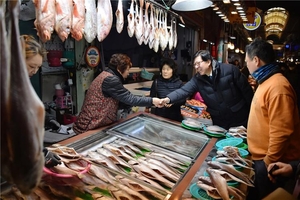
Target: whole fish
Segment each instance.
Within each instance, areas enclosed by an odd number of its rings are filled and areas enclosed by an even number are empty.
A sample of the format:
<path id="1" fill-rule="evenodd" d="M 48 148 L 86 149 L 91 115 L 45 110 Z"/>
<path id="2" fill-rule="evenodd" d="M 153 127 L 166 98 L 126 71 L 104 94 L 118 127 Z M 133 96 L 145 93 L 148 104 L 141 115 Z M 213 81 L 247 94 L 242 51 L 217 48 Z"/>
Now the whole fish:
<path id="1" fill-rule="evenodd" d="M 125 160 L 131 160 L 135 159 L 122 150 L 110 144 L 104 144 L 103 147 L 108 150 L 112 152 L 119 157 L 123 158 Z"/>
<path id="2" fill-rule="evenodd" d="M 138 6 L 136 3 L 136 13 L 137 13 L 135 17 L 135 36 L 139 45 L 143 45 L 142 44 L 144 40 L 144 25 L 143 12 L 144 0 L 139 0 L 139 9 L 138 11 Z"/>
<path id="3" fill-rule="evenodd" d="M 58 145 L 52 145 L 51 147 L 47 147 L 48 150 L 53 152 L 57 154 L 62 157 L 72 158 L 73 159 L 77 159 L 81 157 L 81 155 L 75 151 L 75 149 L 70 147 Z"/>
<path id="4" fill-rule="evenodd" d="M 23 194 L 29 194 L 37 186 L 41 179 L 44 163 L 44 156 L 42 151 L 44 134 L 44 122 L 45 112 L 44 105 L 39 98 L 31 85 L 26 67 L 24 51 L 21 42 L 19 28 L 19 15 L 20 1 L 16 0 L 6 1 L 0 0 L 0 17 L 1 23 L 0 27 L 1 47 L 0 53 L 1 63 L 1 177 L 10 183 L 14 183 Z"/>
<path id="5" fill-rule="evenodd" d="M 111 185 L 111 186 L 108 187 L 108 191 L 109 189 L 111 193 L 112 193 L 116 200 L 125 200 L 123 199 L 130 200 L 134 200 L 134 198 L 129 194 L 125 191 L 120 189 L 117 187 Z"/>
<path id="6" fill-rule="evenodd" d="M 228 164 L 235 165 L 240 167 L 245 168 L 252 170 L 255 170 L 251 167 L 246 166 L 248 165 L 242 164 L 234 159 L 235 158 L 227 157 L 216 157 L 215 161 L 216 161 Z"/>
<path id="7" fill-rule="evenodd" d="M 144 159 L 148 162 L 152 163 L 161 167 L 168 171 L 170 173 L 177 177 L 179 179 L 182 174 L 182 172 L 167 165 L 161 161 L 153 158 L 147 157 L 148 158 L 142 157 L 141 156 L 141 160 L 142 158 Z"/>
<path id="8" fill-rule="evenodd" d="M 121 33 L 123 29 L 124 24 L 124 20 L 123 7 L 122 0 L 118 0 L 118 4 L 117 9 L 115 13 L 116 17 L 116 29 L 118 33 Z"/>
<path id="9" fill-rule="evenodd" d="M 85 0 L 85 17 L 84 32 L 84 36 L 87 42 L 90 43 L 96 38 L 97 34 L 97 24 L 96 26 L 97 14 L 96 1 L 93 1 Z"/>
<path id="10" fill-rule="evenodd" d="M 159 16 L 160 10 L 158 9 L 155 10 L 154 26 L 154 37 L 153 50 L 156 52 L 158 52 L 160 41 L 160 29 L 161 31 L 160 27 L 161 27 L 159 23 L 162 20 L 158 18 L 160 17 Z"/>
<path id="11" fill-rule="evenodd" d="M 128 163 L 132 165 L 132 166 L 135 170 L 136 171 L 141 174 L 147 177 L 147 178 L 154 179 L 160 182 L 166 186 L 170 188 L 173 188 L 175 184 L 162 176 L 155 171 L 153 170 L 142 162 L 134 161 L 136 160 L 132 160 L 128 162 Z"/>
<path id="12" fill-rule="evenodd" d="M 115 140 L 114 142 L 118 144 L 126 146 L 132 150 L 133 151 L 139 154 L 143 155 L 143 152 L 137 147 L 133 144 L 127 141 L 123 140 Z"/>
<path id="13" fill-rule="evenodd" d="M 105 156 L 110 159 L 113 163 L 123 166 L 123 167 L 132 168 L 126 161 L 119 157 L 115 154 L 109 150 L 104 148 L 99 148 L 98 147 L 97 152 Z"/>
<path id="14" fill-rule="evenodd" d="M 174 26 L 176 26 L 174 18 L 176 17 L 172 16 L 171 21 L 170 29 L 168 33 L 169 35 L 168 44 L 169 50 L 172 50 L 174 43 Z"/>
<path id="15" fill-rule="evenodd" d="M 125 191 L 131 196 L 134 198 L 132 199 L 147 200 L 149 199 L 147 198 L 143 195 L 137 191 L 127 186 L 117 182 L 116 181 L 113 185 L 116 187 L 120 188 L 120 190 Z"/>
<path id="16" fill-rule="evenodd" d="M 150 188 L 142 184 L 136 182 L 123 176 L 119 175 L 117 175 L 116 178 L 122 183 L 126 185 L 130 188 L 136 191 L 141 192 L 146 192 L 155 197 L 159 199 L 164 199 L 165 196 Z"/>
<path id="17" fill-rule="evenodd" d="M 139 157 L 138 161 L 141 163 L 142 163 L 147 166 L 161 176 L 162 176 L 174 182 L 177 182 L 179 178 L 175 175 L 162 167 L 151 162 L 146 161 L 148 160 L 140 159 Z"/>
<path id="18" fill-rule="evenodd" d="M 167 28 L 167 12 L 161 10 L 161 21 L 160 38 L 160 46 L 163 51 L 165 50 L 168 44 L 169 40 L 169 34 Z"/>
<path id="19" fill-rule="evenodd" d="M 99 41 L 100 42 L 101 42 L 107 37 L 110 32 L 112 26 L 113 18 L 111 2 L 110 0 L 98 0 L 97 9 L 97 23 L 96 21 L 97 27 L 97 37 Z"/>
<path id="20" fill-rule="evenodd" d="M 216 171 L 220 174 L 228 181 L 232 180 L 237 182 L 242 183 L 249 186 L 254 187 L 252 180 L 247 179 L 246 177 L 240 176 L 236 176 L 232 174 L 229 172 L 218 169 L 211 169 Z"/>
<path id="21" fill-rule="evenodd" d="M 61 40 L 64 42 L 68 37 L 69 36 L 72 24 L 72 11 L 73 1 L 71 0 L 55 0 L 56 9 L 56 13 L 55 30 Z"/>
<path id="22" fill-rule="evenodd" d="M 120 145 L 120 144 L 115 143 L 111 143 L 109 144 L 124 151 L 128 154 L 133 157 L 136 157 L 136 153 L 129 148 L 130 147 Z"/>
<path id="23" fill-rule="evenodd" d="M 144 176 L 143 175 L 133 171 L 132 170 L 129 174 L 133 177 L 143 181 L 152 186 L 163 191 L 168 193 L 169 194 L 171 193 L 169 192 L 171 191 L 167 190 L 155 181 L 152 180 Z"/>
<path id="24" fill-rule="evenodd" d="M 215 187 L 206 183 L 201 182 L 203 181 L 198 181 L 197 184 L 197 186 L 206 191 L 207 194 L 214 199 L 222 199 L 217 190 Z"/>
<path id="25" fill-rule="evenodd" d="M 154 35 L 155 31 L 154 26 L 154 8 L 152 4 L 150 4 L 150 16 L 149 31 L 149 37 L 148 41 L 149 39 L 148 44 L 149 48 L 152 49 L 154 44 Z"/>
<path id="26" fill-rule="evenodd" d="M 112 183 L 115 179 L 106 169 L 99 167 L 93 164 L 90 168 L 88 172 L 89 173 L 96 176 L 97 177 L 103 181 L 107 183 Z"/>
<path id="27" fill-rule="evenodd" d="M 78 41 L 82 39 L 83 37 L 85 22 L 85 0 L 73 0 L 73 8 L 72 17 L 73 15 L 72 22 L 71 31 L 71 35 L 74 39 Z"/>
<path id="28" fill-rule="evenodd" d="M 134 8 L 134 0 L 131 0 L 130 8 L 129 13 L 127 16 L 128 26 L 127 25 L 127 30 L 129 37 L 132 37 L 134 35 L 135 27 L 135 23 Z"/>
<path id="29" fill-rule="evenodd" d="M 148 45 L 149 39 L 150 30 L 151 28 L 150 29 L 149 19 L 149 15 L 148 11 L 150 4 L 150 2 L 146 2 L 145 5 L 145 16 L 143 28 L 144 30 L 144 41 L 143 41 L 145 45 Z"/>
<path id="30" fill-rule="evenodd" d="M 116 171 L 120 171 L 120 168 L 114 164 L 111 160 L 102 154 L 92 151 L 89 151 L 88 154 L 89 158 L 88 159 L 94 162 L 98 163 L 107 167 Z"/>
<path id="31" fill-rule="evenodd" d="M 37 34 L 42 42 L 45 42 L 51 39 L 51 36 L 54 30 L 55 22 L 55 1 L 53 0 L 33 0 L 35 7 L 36 18 L 34 22 L 35 27 L 37 31 Z"/>
<path id="32" fill-rule="evenodd" d="M 217 191 L 223 200 L 228 200 L 230 199 L 229 196 L 227 183 L 225 179 L 219 174 L 209 168 L 206 169 L 206 170 L 209 175 L 211 180 Z"/>

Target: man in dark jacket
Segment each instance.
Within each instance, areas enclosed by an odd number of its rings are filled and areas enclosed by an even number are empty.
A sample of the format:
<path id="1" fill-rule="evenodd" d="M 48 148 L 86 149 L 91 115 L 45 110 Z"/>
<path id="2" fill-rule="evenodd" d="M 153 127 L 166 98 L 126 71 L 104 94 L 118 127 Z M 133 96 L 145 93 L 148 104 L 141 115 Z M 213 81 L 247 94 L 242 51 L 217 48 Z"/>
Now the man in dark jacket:
<path id="1" fill-rule="evenodd" d="M 182 87 L 169 94 L 161 101 L 161 105 L 172 103 L 182 100 L 198 92 L 202 95 L 203 99 L 207 106 L 207 112 L 209 112 L 213 120 L 213 124 L 228 129 L 231 127 L 243 125 L 245 127 L 247 127 L 248 116 L 253 95 L 253 91 L 245 76 L 243 76 L 238 68 L 231 64 L 219 63 L 213 59 L 209 51 L 205 50 L 199 50 L 194 56 L 194 66 L 197 72 L 189 82 L 188 82 Z"/>

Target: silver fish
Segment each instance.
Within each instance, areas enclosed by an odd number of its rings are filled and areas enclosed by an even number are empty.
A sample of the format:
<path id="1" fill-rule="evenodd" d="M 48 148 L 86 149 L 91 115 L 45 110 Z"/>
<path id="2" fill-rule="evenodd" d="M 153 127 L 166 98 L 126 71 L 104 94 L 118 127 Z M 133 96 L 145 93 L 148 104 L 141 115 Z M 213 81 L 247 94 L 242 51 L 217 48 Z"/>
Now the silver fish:
<path id="1" fill-rule="evenodd" d="M 44 122 L 45 112 L 44 105 L 39 98 L 33 88 L 28 77 L 28 73 L 26 68 L 25 57 L 20 38 L 19 25 L 19 17 L 20 1 L 14 0 L 8 1 L 0 0 L 0 26 L 1 48 L 0 52 L 1 68 L 1 158 L 1 176 L 7 181 L 15 184 L 23 194 L 29 194 L 39 184 L 42 174 L 44 163 L 44 156 L 42 152 L 44 133 Z"/>
<path id="2" fill-rule="evenodd" d="M 128 23 L 127 30 L 129 37 L 132 37 L 134 35 L 135 29 L 135 23 L 134 8 L 134 0 L 131 0 L 129 15 L 128 13 L 127 18 Z"/>
<path id="3" fill-rule="evenodd" d="M 118 33 L 121 33 L 123 29 L 124 24 L 124 20 L 123 7 L 122 0 L 118 0 L 118 4 L 117 9 L 115 13 L 116 17 L 116 29 Z"/>

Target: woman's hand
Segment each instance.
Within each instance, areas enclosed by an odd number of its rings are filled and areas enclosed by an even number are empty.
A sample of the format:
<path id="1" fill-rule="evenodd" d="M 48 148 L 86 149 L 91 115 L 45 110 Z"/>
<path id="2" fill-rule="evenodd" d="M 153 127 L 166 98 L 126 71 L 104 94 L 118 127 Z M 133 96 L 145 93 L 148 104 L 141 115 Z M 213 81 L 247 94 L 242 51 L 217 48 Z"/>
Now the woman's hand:
<path id="1" fill-rule="evenodd" d="M 287 177 L 292 175 L 293 173 L 293 169 L 291 165 L 286 163 L 278 162 L 274 163 L 271 163 L 268 167 L 267 169 L 268 171 L 269 172 L 275 164 L 279 167 L 279 168 L 273 171 L 272 174 L 274 176 L 271 176 L 268 172 L 268 176 L 270 180 L 274 183 L 276 182 L 276 178 L 274 177 L 279 176 L 283 176 Z"/>

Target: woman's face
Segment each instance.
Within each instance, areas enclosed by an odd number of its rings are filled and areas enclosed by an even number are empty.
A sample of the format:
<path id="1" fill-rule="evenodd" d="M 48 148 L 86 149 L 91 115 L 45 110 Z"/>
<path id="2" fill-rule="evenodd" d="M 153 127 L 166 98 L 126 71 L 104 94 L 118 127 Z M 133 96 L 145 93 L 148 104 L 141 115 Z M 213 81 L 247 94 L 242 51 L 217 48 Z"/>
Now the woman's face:
<path id="1" fill-rule="evenodd" d="M 162 77 L 165 79 L 170 79 L 173 75 L 173 70 L 169 65 L 165 64 L 162 68 Z"/>
<path id="2" fill-rule="evenodd" d="M 123 73 L 120 73 L 125 80 L 127 78 L 129 74 L 130 66 L 128 65 L 126 69 Z"/>
<path id="3" fill-rule="evenodd" d="M 26 64 L 29 77 L 31 77 L 35 74 L 36 74 L 40 67 L 41 67 L 43 59 L 41 55 L 37 54 L 31 57 L 26 59 Z"/>
<path id="4" fill-rule="evenodd" d="M 200 55 L 194 59 L 194 66 L 196 70 L 200 75 L 205 75 L 203 74 L 210 75 L 211 70 L 210 63 L 211 65 L 211 61 L 210 60 L 206 61 L 203 61 Z"/>

